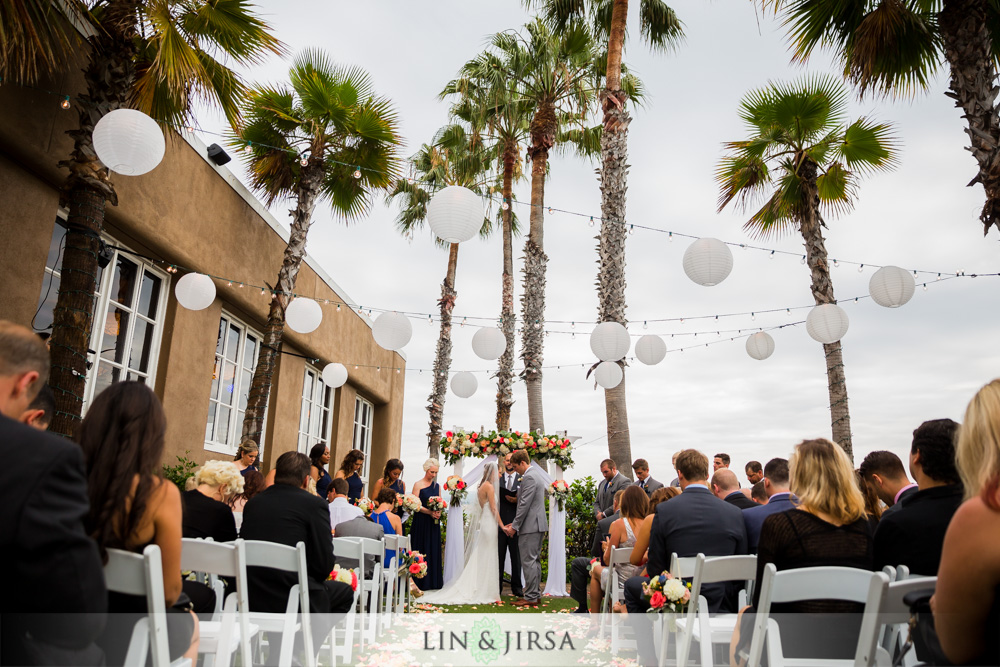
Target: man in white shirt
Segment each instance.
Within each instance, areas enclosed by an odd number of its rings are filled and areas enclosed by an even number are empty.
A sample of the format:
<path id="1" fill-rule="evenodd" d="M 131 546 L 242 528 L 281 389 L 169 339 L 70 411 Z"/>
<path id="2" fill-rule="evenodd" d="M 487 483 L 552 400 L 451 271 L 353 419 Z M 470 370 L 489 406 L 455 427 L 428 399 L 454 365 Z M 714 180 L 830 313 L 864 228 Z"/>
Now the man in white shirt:
<path id="1" fill-rule="evenodd" d="M 361 509 L 349 503 L 347 495 L 349 489 L 347 481 L 342 478 L 335 478 L 330 485 L 331 493 L 335 496 L 329 505 L 331 528 L 335 533 L 337 524 L 359 517 L 363 517 L 364 513 Z"/>

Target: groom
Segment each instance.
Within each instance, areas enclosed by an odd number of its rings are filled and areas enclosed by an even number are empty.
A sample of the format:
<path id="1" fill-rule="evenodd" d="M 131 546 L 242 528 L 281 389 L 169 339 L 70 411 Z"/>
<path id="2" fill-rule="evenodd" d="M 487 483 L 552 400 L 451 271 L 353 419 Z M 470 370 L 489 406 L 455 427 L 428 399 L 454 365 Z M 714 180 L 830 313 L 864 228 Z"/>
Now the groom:
<path id="1" fill-rule="evenodd" d="M 526 450 L 517 450 L 511 454 L 511 462 L 515 470 L 521 477 L 521 481 L 517 496 L 517 508 L 513 522 L 503 529 L 510 538 L 516 533 L 521 566 L 525 583 L 524 588 L 524 599 L 513 602 L 515 606 L 539 607 L 541 571 L 540 556 L 543 537 L 548 528 L 544 507 L 545 489 L 539 471 L 531 466 Z"/>

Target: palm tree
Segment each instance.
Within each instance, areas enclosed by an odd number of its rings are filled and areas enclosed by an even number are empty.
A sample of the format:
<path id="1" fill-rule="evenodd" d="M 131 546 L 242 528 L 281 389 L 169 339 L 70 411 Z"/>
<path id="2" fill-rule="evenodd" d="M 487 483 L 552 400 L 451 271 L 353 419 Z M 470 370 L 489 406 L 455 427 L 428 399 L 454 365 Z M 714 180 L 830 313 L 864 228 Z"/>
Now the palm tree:
<path id="1" fill-rule="evenodd" d="M 627 326 L 625 291 L 626 210 L 628 137 L 628 128 L 631 120 L 627 107 L 628 100 L 636 101 L 636 94 L 630 94 L 629 78 L 623 64 L 623 58 L 629 1 L 623 0 L 526 0 L 526 4 L 539 6 L 544 20 L 556 30 L 561 30 L 574 21 L 588 20 L 597 38 L 607 43 L 604 91 L 600 94 L 603 116 L 603 132 L 600 139 L 601 164 L 602 220 L 598 249 L 599 269 L 597 282 L 599 299 L 598 322 L 616 322 Z M 673 10 L 661 0 L 639 0 L 640 31 L 643 41 L 655 51 L 668 51 L 683 38 L 682 25 Z M 625 377 L 617 386 L 605 391 L 607 430 L 609 455 L 630 478 L 631 453 L 626 400 Z"/>
<path id="2" fill-rule="evenodd" d="M 466 187 L 485 197 L 490 190 L 492 155 L 476 134 L 467 132 L 461 125 L 452 124 L 440 129 L 431 145 L 424 144 L 411 159 L 415 171 L 414 178 L 399 179 L 386 199 L 402 201 L 397 219 L 397 226 L 404 235 L 410 235 L 426 221 L 427 206 L 435 190 L 450 185 Z M 452 314 L 457 296 L 455 285 L 459 244 L 451 242 L 446 275 L 441 287 L 441 297 L 438 303 L 440 311 L 440 328 L 434 366 L 432 391 L 428 399 L 429 424 L 428 447 L 431 458 L 437 458 L 442 430 L 443 412 L 446 398 L 452 346 L 451 338 Z M 487 214 L 479 233 L 484 237 L 491 233 L 493 227 Z"/>
<path id="3" fill-rule="evenodd" d="M 51 384 L 55 392 L 57 409 L 51 428 L 58 433 L 71 436 L 80 419 L 93 317 L 99 246 L 107 201 L 117 206 L 117 194 L 108 169 L 97 159 L 91 138 L 95 124 L 109 111 L 127 106 L 144 112 L 168 127 L 181 125 L 188 119 L 192 105 L 199 100 L 218 106 L 234 121 L 245 87 L 238 76 L 224 62 L 245 66 L 259 62 L 269 53 L 282 53 L 284 48 L 246 2 L 211 0 L 95 0 L 87 2 L 66 1 L 90 23 L 94 33 L 88 40 L 87 64 L 84 70 L 85 92 L 75 97 L 79 126 L 69 133 L 75 142 L 71 157 L 59 164 L 70 171 L 63 187 L 63 199 L 68 208 L 62 283 L 53 315 Z"/>
<path id="4" fill-rule="evenodd" d="M 263 340 L 251 384 L 241 436 L 259 440 L 266 410 L 275 360 L 279 352 L 285 324 L 284 311 L 289 302 L 306 249 L 307 236 L 316 205 L 322 201 L 330 205 L 336 217 L 348 222 L 364 216 L 371 208 L 373 191 L 389 188 L 398 175 L 398 118 L 388 99 L 375 95 L 368 74 L 359 68 L 337 67 L 322 51 L 306 50 L 296 58 L 289 72 L 290 86 L 258 87 L 251 91 L 244 107 L 245 123 L 236 126 L 231 141 L 249 153 L 251 186 L 261 194 L 268 206 L 281 198 L 295 201 L 289 239 L 274 289 Z"/>
<path id="5" fill-rule="evenodd" d="M 980 217 L 986 234 L 992 225 L 1000 229 L 1000 117 L 996 103 L 997 58 L 1000 53 L 1000 6 L 987 0 L 935 0 L 920 2 L 902 2 L 898 0 L 866 0 L 852 3 L 816 2 L 809 0 L 762 0 L 765 7 L 773 1 L 775 11 L 782 13 L 791 36 L 796 60 L 806 61 L 818 45 L 836 47 L 843 63 L 845 76 L 864 93 L 911 95 L 918 90 L 930 87 L 939 64 L 946 60 L 950 70 L 949 89 L 945 94 L 953 99 L 967 121 L 972 153 L 978 164 L 978 174 L 968 184 L 983 184 L 986 198 Z"/>
<path id="6" fill-rule="evenodd" d="M 539 19 L 525 25 L 525 32 L 508 31 L 494 34 L 487 51 L 463 66 L 461 76 L 476 80 L 498 81 L 502 77 L 515 87 L 522 100 L 534 110 L 529 125 L 530 144 L 527 151 L 531 162 L 531 206 L 528 238 L 525 245 L 524 274 L 522 301 L 522 345 L 521 356 L 525 367 L 520 376 L 525 380 L 528 397 L 529 430 L 544 432 L 541 371 L 544 343 L 544 300 L 547 257 L 544 252 L 544 187 L 550 153 L 570 119 L 581 124 L 595 96 L 593 83 L 594 41 L 586 26 L 576 21 L 557 35 Z"/>
<path id="7" fill-rule="evenodd" d="M 501 206 L 503 247 L 503 259 L 500 327 L 506 339 L 506 347 L 498 362 L 496 427 L 498 431 L 509 431 L 511 409 L 514 402 L 512 392 L 515 334 L 513 248 L 513 237 L 519 231 L 513 205 L 513 182 L 523 178 L 523 162 L 521 158 L 521 147 L 528 141 L 528 130 L 533 108 L 521 95 L 516 85 L 504 77 L 495 75 L 481 79 L 461 75 L 449 83 L 441 93 L 442 97 L 458 97 L 451 109 L 451 114 L 469 125 L 476 132 L 483 134 L 486 141 L 492 141 L 501 174 L 503 202 Z M 471 61 L 462 70 L 476 71 L 475 61 Z"/>
<path id="8" fill-rule="evenodd" d="M 50 0 L 0 0 L 0 79 L 26 83 L 36 80 L 42 73 L 56 69 L 62 63 L 70 45 L 69 24 L 55 3 Z"/>
<path id="9" fill-rule="evenodd" d="M 761 237 L 792 231 L 797 227 L 805 245 L 807 263 L 811 273 L 811 289 L 816 305 L 836 303 L 822 230 L 825 225 L 822 210 L 843 214 L 851 208 L 857 193 L 858 175 L 892 168 L 896 164 L 897 150 L 890 126 L 862 118 L 846 124 L 847 89 L 832 77 L 812 77 L 793 84 L 773 84 L 745 95 L 739 112 L 750 133 L 749 139 L 725 143 L 729 152 L 721 161 L 715 176 L 720 185 L 719 211 L 735 199 L 741 208 L 754 208 L 761 199 L 765 201 L 744 226 L 746 230 Z M 848 400 L 841 342 L 823 344 L 826 359 L 833 439 L 853 458 Z"/>

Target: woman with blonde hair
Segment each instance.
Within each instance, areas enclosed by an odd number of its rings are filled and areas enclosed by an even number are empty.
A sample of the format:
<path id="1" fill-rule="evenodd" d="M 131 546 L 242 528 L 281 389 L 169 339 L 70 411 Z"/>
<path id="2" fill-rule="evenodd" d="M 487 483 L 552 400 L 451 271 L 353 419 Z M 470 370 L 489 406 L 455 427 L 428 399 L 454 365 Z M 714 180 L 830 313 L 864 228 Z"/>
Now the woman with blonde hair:
<path id="1" fill-rule="evenodd" d="M 625 488 L 619 506 L 621 517 L 613 522 L 610 527 L 610 535 L 602 544 L 602 558 L 600 563 L 595 563 L 591 571 L 590 594 L 590 608 L 592 612 L 592 632 L 597 628 L 602 599 L 610 581 L 610 571 L 605 564 L 609 563 L 612 548 L 633 548 L 636 543 L 636 535 L 647 514 L 650 500 L 643 489 L 635 484 Z M 618 588 L 622 591 L 626 580 L 638 573 L 640 566 L 626 563 L 615 565 L 618 576 Z"/>
<path id="2" fill-rule="evenodd" d="M 241 441 L 234 459 L 235 464 L 242 475 L 246 475 L 248 471 L 253 470 L 259 471 L 259 462 L 257 461 L 259 454 L 259 448 L 257 443 L 249 437 L 245 437 Z"/>
<path id="3" fill-rule="evenodd" d="M 234 462 L 215 460 L 207 462 L 195 472 L 193 479 L 193 487 L 182 494 L 184 507 L 183 522 L 183 536 L 189 538 L 211 538 L 217 542 L 229 542 L 237 539 L 237 531 L 232 509 L 227 502 L 244 492 L 244 478 Z"/>
<path id="4" fill-rule="evenodd" d="M 428 571 L 423 578 L 416 580 L 418 587 L 424 591 L 440 589 L 443 585 L 443 568 L 440 517 L 442 512 L 429 510 L 428 503 L 429 499 L 440 495 L 440 486 L 435 479 L 439 469 L 438 459 L 429 458 L 423 464 L 424 476 L 414 484 L 412 494 L 418 496 L 422 504 L 421 508 L 414 514 L 410 531 L 412 549 L 425 555 Z"/>
<path id="5" fill-rule="evenodd" d="M 762 582 L 765 566 L 772 562 L 778 571 L 817 566 L 837 566 L 871 570 L 873 566 L 873 545 L 863 496 L 858 486 L 852 462 L 839 446 L 824 438 L 800 442 L 789 458 L 790 490 L 798 499 L 798 507 L 768 516 L 762 525 L 757 558 L 757 582 Z M 783 652 L 786 657 L 801 657 L 805 654 L 827 658 L 853 657 L 864 605 L 848 602 L 825 600 L 811 600 L 801 602 L 771 605 L 771 614 L 780 617 Z M 753 612 L 759 600 L 760 586 L 754 589 L 753 604 L 742 611 L 731 644 L 731 663 L 741 665 L 748 652 L 752 633 Z"/>
<path id="6" fill-rule="evenodd" d="M 959 427 L 956 444 L 956 462 L 965 490 L 966 500 L 953 516 L 944 539 L 935 596 L 931 600 L 935 627 L 944 653 L 953 664 L 1000 665 L 1000 580 L 1000 378 L 984 386 L 969 403 L 963 424 Z"/>

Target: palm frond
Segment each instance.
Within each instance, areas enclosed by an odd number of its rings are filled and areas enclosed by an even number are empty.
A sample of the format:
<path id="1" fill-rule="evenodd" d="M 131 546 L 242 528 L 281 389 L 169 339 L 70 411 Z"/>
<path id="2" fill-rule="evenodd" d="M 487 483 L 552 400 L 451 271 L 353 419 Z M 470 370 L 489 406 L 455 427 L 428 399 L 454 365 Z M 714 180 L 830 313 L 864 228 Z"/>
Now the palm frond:
<path id="1" fill-rule="evenodd" d="M 667 52 L 675 50 L 684 41 L 683 25 L 672 8 L 661 0 L 642 0 L 639 4 L 640 34 L 653 51 L 660 52 Z"/>
<path id="2" fill-rule="evenodd" d="M 20 83 L 32 83 L 42 75 L 55 70 L 65 63 L 65 57 L 78 40 L 59 10 L 57 4 L 49 0 L 0 0 L 0 77 Z M 66 2 L 67 9 L 81 14 L 75 2 Z"/>

